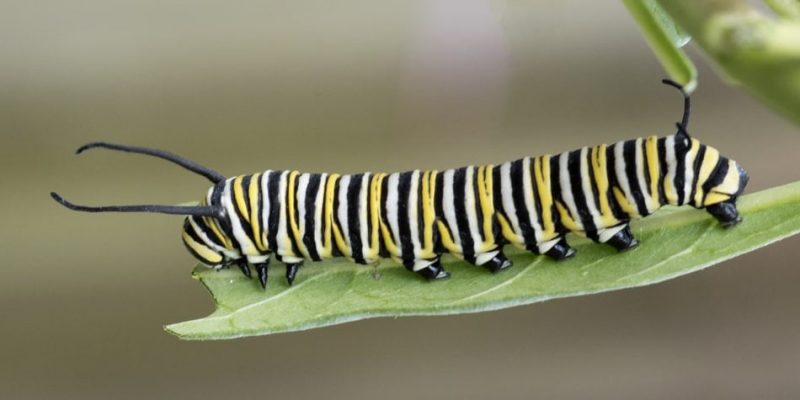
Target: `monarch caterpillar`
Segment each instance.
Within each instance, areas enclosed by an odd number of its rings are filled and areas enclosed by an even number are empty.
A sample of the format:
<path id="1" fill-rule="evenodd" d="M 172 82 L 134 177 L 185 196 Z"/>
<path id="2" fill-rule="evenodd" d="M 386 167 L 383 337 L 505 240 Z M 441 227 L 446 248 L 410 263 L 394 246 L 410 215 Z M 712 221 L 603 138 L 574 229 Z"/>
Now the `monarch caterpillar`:
<path id="1" fill-rule="evenodd" d="M 512 265 L 503 253 L 503 246 L 509 243 L 560 261 L 576 254 L 564 237 L 570 231 L 623 251 L 639 245 L 629 229 L 629 221 L 651 214 L 664 205 L 688 205 L 705 209 L 727 228 L 741 221 L 735 203 L 747 183 L 748 175 L 740 165 L 693 138 L 687 132 L 691 98 L 679 84 L 666 79 L 662 82 L 680 90 L 684 98 L 683 116 L 674 135 L 659 138 L 655 136 L 590 147 L 551 156 L 528 157 L 498 165 L 472 166 L 442 171 L 410 171 L 399 173 L 365 173 L 346 175 L 289 171 L 268 171 L 229 178 L 193 162 L 161 150 L 97 142 L 78 148 L 77 154 L 94 147 L 148 155 L 171 161 L 214 182 L 199 206 L 132 205 L 94 207 L 72 204 L 54 192 L 50 195 L 61 204 L 73 210 L 92 212 L 148 212 L 185 215 L 182 237 L 187 249 L 206 266 L 220 268 L 236 264 L 247 277 L 251 277 L 251 266 L 256 270 L 261 286 L 266 288 L 268 263 L 271 255 L 286 264 L 286 277 L 290 285 L 304 260 L 319 260 L 343 255 L 360 264 L 372 264 L 383 258 L 392 258 L 428 279 L 443 279 L 449 276 L 439 261 L 445 251 L 496 273 Z"/>

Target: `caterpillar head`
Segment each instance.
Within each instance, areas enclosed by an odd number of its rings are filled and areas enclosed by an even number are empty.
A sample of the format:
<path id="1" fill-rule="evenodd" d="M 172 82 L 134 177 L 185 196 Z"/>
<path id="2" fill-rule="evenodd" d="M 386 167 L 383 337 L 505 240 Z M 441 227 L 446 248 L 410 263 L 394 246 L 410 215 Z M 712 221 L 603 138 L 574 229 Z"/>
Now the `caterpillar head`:
<path id="1" fill-rule="evenodd" d="M 236 245 L 236 241 L 232 239 L 232 230 L 230 221 L 223 205 L 222 194 L 225 182 L 223 181 L 210 188 L 206 197 L 202 202 L 201 206 L 209 205 L 213 209 L 218 211 L 214 215 L 208 216 L 195 215 L 187 216 L 184 223 L 182 235 L 183 242 L 191 254 L 202 263 L 208 267 L 217 269 L 226 266 L 243 258 Z"/>
<path id="2" fill-rule="evenodd" d="M 725 227 L 731 227 L 737 224 L 742 220 L 736 207 L 736 201 L 739 195 L 744 191 L 749 179 L 747 172 L 735 161 L 719 155 L 716 161 L 701 162 L 701 168 L 699 172 L 703 173 L 702 167 L 704 163 L 712 171 L 703 182 L 698 180 L 698 192 L 702 194 L 694 199 L 694 207 L 704 208 Z M 707 147 L 707 154 L 709 149 L 717 153 L 713 148 Z M 713 168 L 709 166 L 713 164 Z"/>
<path id="3" fill-rule="evenodd" d="M 688 204 L 698 208 L 704 208 L 725 227 L 734 226 L 742 220 L 736 207 L 736 200 L 743 191 L 748 181 L 748 174 L 737 162 L 722 156 L 715 148 L 702 144 L 687 133 L 690 110 L 690 96 L 681 85 L 669 80 L 661 81 L 680 90 L 684 97 L 684 110 L 681 122 L 677 123 L 677 133 L 667 138 L 668 163 L 672 163 L 675 173 L 668 180 L 674 190 L 671 194 L 669 188 L 665 190 L 670 203 L 678 205 Z"/>

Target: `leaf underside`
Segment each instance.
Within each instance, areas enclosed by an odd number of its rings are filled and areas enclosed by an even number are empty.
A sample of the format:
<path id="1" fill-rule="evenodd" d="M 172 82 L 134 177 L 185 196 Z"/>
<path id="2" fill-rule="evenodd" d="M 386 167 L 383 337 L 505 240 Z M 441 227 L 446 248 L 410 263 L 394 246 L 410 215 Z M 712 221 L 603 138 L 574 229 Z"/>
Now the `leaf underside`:
<path id="1" fill-rule="evenodd" d="M 183 339 L 199 340 L 224 339 L 303 330 L 373 317 L 458 314 L 494 310 L 562 297 L 583 295 L 652 284 L 696 271 L 800 232 L 800 181 L 742 197 L 738 204 L 744 221 L 732 229 L 724 229 L 704 211 L 692 209 L 666 209 L 649 218 L 633 223 L 632 230 L 641 243 L 638 248 L 620 254 L 609 246 L 599 245 L 575 236 L 567 237 L 578 253 L 570 260 L 559 262 L 507 246 L 506 253 L 515 264 L 512 268 L 494 275 L 483 269 L 445 255 L 444 265 L 451 274 L 449 280 L 428 282 L 389 260 L 377 267 L 358 265 L 343 259 L 307 264 L 301 269 L 293 286 L 286 284 L 283 266 L 275 263 L 270 271 L 268 288 L 263 292 L 255 279 L 249 281 L 236 268 L 216 272 L 199 266 L 192 274 L 204 284 L 213 296 L 217 310 L 207 317 L 168 325 L 165 329 Z"/>

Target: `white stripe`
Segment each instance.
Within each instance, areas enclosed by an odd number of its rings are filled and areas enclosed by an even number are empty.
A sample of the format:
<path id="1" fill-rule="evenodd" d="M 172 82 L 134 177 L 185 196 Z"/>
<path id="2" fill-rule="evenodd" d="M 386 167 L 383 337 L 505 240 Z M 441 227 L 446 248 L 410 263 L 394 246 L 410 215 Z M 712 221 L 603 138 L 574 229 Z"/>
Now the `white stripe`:
<path id="1" fill-rule="evenodd" d="M 670 136 L 665 139 L 666 154 L 667 174 L 665 179 L 669 181 L 675 195 L 676 202 L 678 199 L 677 187 L 675 183 L 677 164 L 677 159 L 675 151 L 675 136 Z"/>
<path id="2" fill-rule="evenodd" d="M 465 209 L 467 216 L 470 234 L 473 240 L 473 252 L 480 255 L 482 248 L 482 241 L 477 219 L 477 212 L 481 212 L 476 207 L 476 203 L 474 187 L 474 177 L 475 169 L 472 165 L 466 168 L 464 189 L 465 191 Z"/>
<path id="3" fill-rule="evenodd" d="M 457 220 L 455 215 L 454 198 L 454 178 L 455 170 L 451 169 L 444 172 L 443 186 L 443 209 L 448 226 L 452 234 L 453 241 L 459 249 L 463 250 L 460 238 L 460 233 L 458 229 Z"/>
<path id="4" fill-rule="evenodd" d="M 223 253 L 230 258 L 237 258 L 241 256 L 241 255 L 237 249 L 232 250 L 228 249 L 223 246 L 219 246 L 209 241 L 208 244 L 219 251 Z M 206 204 L 212 204 L 212 200 L 214 189 L 213 185 L 207 192 L 206 199 Z M 227 236 L 224 231 L 220 231 L 220 234 L 227 238 Z M 230 238 L 227 239 L 231 240 Z"/>
<path id="5" fill-rule="evenodd" d="M 369 193 L 369 189 L 370 173 L 365 173 L 361 179 L 361 191 L 359 197 L 360 201 L 359 208 L 360 234 L 362 243 L 362 250 L 361 248 L 362 257 L 367 261 L 370 250 L 370 242 L 368 226 L 369 212 L 369 203 L 368 199 Z"/>
<path id="6" fill-rule="evenodd" d="M 559 155 L 559 174 L 561 190 L 561 196 L 570 212 L 576 225 L 576 229 L 582 231 L 584 230 L 576 205 L 573 195 L 571 185 L 571 179 L 568 167 L 569 153 L 567 152 Z"/>
<path id="7" fill-rule="evenodd" d="M 650 189 L 646 183 L 644 174 L 645 172 L 645 163 L 642 145 L 643 139 L 641 138 L 637 138 L 635 144 L 636 168 L 635 168 L 640 189 L 648 211 L 648 214 L 653 212 L 656 208 L 650 195 L 648 195 Z"/>
<path id="8" fill-rule="evenodd" d="M 221 201 L 223 206 L 228 214 L 234 236 L 234 238 L 245 255 L 258 255 L 254 245 L 246 234 L 239 218 L 236 212 L 235 207 L 234 200 L 232 196 L 231 185 L 234 178 L 229 178 L 225 183 Z"/>
<path id="9" fill-rule="evenodd" d="M 340 181 L 338 196 L 339 207 L 337 213 L 343 237 L 347 247 L 352 251 L 349 234 L 349 230 L 348 209 L 352 205 L 348 204 L 347 195 L 348 190 L 352 176 L 350 175 L 344 175 Z"/>
<path id="10" fill-rule="evenodd" d="M 543 236 L 542 228 L 539 222 L 539 218 L 534 198 L 531 171 L 531 157 L 526 157 L 523 161 L 523 184 L 525 204 L 529 214 L 529 219 L 535 234 L 535 241 L 538 243 Z"/>
<path id="11" fill-rule="evenodd" d="M 598 230 L 604 228 L 601 223 L 600 214 L 595 203 L 593 191 L 591 185 L 591 179 L 593 178 L 589 167 L 588 156 L 589 147 L 584 147 L 581 151 L 581 165 L 580 167 L 582 186 L 588 209 L 593 218 L 592 219 L 595 226 Z"/>
<path id="12" fill-rule="evenodd" d="M 513 199 L 513 188 L 511 184 L 510 170 L 511 166 L 511 162 L 506 162 L 500 166 L 501 188 L 501 194 L 503 210 L 509 221 L 515 234 L 515 243 L 518 244 L 524 243 L 524 238 L 519 224 Z"/>
<path id="13" fill-rule="evenodd" d="M 691 149 L 694 142 L 691 139 L 689 142 L 689 147 L 686 152 L 684 166 L 684 197 L 682 205 L 689 204 L 691 201 L 690 197 L 692 189 L 692 183 L 694 179 L 694 161 L 691 157 Z M 699 146 L 698 148 L 698 153 L 695 153 L 695 155 L 699 155 Z"/>
<path id="14" fill-rule="evenodd" d="M 261 189 L 262 197 L 261 222 L 262 232 L 264 232 L 264 244 L 270 251 L 275 249 L 269 249 L 269 245 L 267 237 L 269 234 L 270 229 L 275 229 L 269 226 L 269 216 L 270 206 L 268 186 L 272 170 L 267 170 L 262 175 L 262 180 Z"/>
<path id="15" fill-rule="evenodd" d="M 188 217 L 187 219 L 189 222 L 191 227 L 194 232 L 201 240 L 202 244 L 212 249 L 216 252 L 221 252 L 222 248 L 214 243 L 209 238 L 204 232 L 197 224 L 194 219 L 194 217 Z"/>
<path id="16" fill-rule="evenodd" d="M 297 179 L 298 179 L 297 191 L 295 197 L 295 207 L 297 211 L 298 218 L 297 223 L 301 239 L 298 244 L 298 247 L 301 252 L 308 254 L 308 250 L 302 240 L 305 234 L 305 230 L 306 226 L 305 221 L 306 216 L 305 201 L 307 193 L 310 176 L 306 173 L 302 173 Z"/>
<path id="17" fill-rule="evenodd" d="M 314 244 L 318 255 L 322 258 L 323 252 L 322 232 L 323 226 L 323 212 L 324 206 L 323 202 L 327 184 L 328 175 L 324 173 L 321 176 L 316 198 L 315 201 L 315 221 Z"/>
<path id="18" fill-rule="evenodd" d="M 421 253 L 421 246 L 419 238 L 419 231 L 418 216 L 419 211 L 417 206 L 418 202 L 418 196 L 419 178 L 420 172 L 416 169 L 412 174 L 411 178 L 410 189 L 408 200 L 408 213 L 410 232 L 412 243 L 414 259 Z"/>
<path id="19" fill-rule="evenodd" d="M 399 173 L 393 173 L 388 176 L 386 208 L 389 227 L 393 238 L 393 242 L 396 244 L 397 250 L 397 254 L 394 255 L 398 257 L 402 256 L 402 247 L 400 243 L 398 216 L 398 197 Z"/>
<path id="20" fill-rule="evenodd" d="M 639 212 L 636 201 L 631 191 L 626 171 L 626 163 L 624 155 L 624 147 L 625 141 L 621 141 L 614 144 L 615 171 L 617 180 L 626 198 L 636 212 Z"/>

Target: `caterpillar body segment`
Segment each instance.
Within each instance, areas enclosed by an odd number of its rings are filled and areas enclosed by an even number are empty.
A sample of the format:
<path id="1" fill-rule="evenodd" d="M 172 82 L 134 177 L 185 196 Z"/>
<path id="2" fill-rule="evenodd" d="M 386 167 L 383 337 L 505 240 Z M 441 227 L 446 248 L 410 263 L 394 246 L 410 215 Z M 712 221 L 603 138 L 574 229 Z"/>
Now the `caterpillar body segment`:
<path id="1" fill-rule="evenodd" d="M 623 251 L 638 245 L 630 230 L 629 221 L 648 216 L 665 205 L 703 207 L 727 228 L 741 221 L 734 203 L 747 184 L 747 174 L 739 164 L 688 135 L 689 96 L 684 93 L 684 115 L 674 135 L 663 137 L 654 136 L 583 148 L 559 154 L 524 158 L 495 165 L 473 166 L 437 171 L 416 170 L 396 173 L 335 174 L 268 170 L 263 172 L 226 178 L 214 171 L 165 151 L 95 142 L 79 149 L 103 148 L 148 155 L 171 161 L 214 182 L 198 207 L 148 205 L 92 207 L 72 204 L 53 192 L 53 199 L 73 210 L 93 212 L 154 212 L 186 215 L 182 234 L 183 242 L 192 255 L 209 267 L 220 268 L 236 264 L 248 278 L 253 267 L 263 288 L 267 283 L 267 268 L 272 257 L 286 264 L 286 278 L 291 284 L 304 260 L 318 261 L 333 257 L 346 257 L 359 264 L 372 264 L 389 257 L 430 280 L 449 277 L 439 259 L 446 252 L 496 273 L 512 265 L 502 252 L 507 243 L 560 261 L 576 254 L 564 237 L 570 231 Z"/>
<path id="2" fill-rule="evenodd" d="M 561 260 L 575 254 L 564 239 L 567 232 L 573 232 L 624 251 L 638 245 L 627 224 L 632 220 L 650 215 L 664 205 L 705 207 L 724 224 L 738 223 L 734 202 L 746 183 L 746 173 L 733 161 L 718 155 L 718 151 L 682 134 L 658 138 L 653 136 L 575 150 L 552 156 L 528 157 L 498 165 L 472 166 L 442 171 L 411 171 L 399 173 L 368 173 L 347 175 L 302 173 L 295 171 L 272 171 L 229 178 L 211 188 L 205 202 L 225 210 L 226 218 L 222 223 L 211 217 L 188 216 L 183 239 L 194 255 L 208 266 L 221 266 L 243 258 L 252 265 L 263 264 L 272 255 L 289 266 L 291 278 L 304 260 L 317 261 L 342 255 L 360 264 L 372 264 L 383 258 L 391 258 L 430 279 L 448 276 L 438 261 L 443 253 L 451 253 L 475 265 L 483 265 L 495 272 L 511 266 L 501 249 L 507 243 Z"/>

